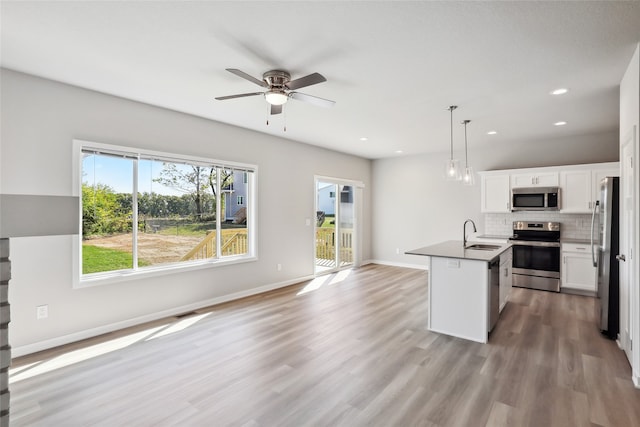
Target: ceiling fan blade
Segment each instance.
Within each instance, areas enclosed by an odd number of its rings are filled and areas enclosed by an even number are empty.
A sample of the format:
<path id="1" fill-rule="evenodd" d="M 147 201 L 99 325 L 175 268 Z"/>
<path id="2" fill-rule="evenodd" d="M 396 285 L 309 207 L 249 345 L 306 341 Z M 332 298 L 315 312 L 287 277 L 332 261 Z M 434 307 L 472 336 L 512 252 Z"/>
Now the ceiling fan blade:
<path id="1" fill-rule="evenodd" d="M 271 107 L 270 114 L 273 115 L 281 114 L 283 109 L 283 106 L 281 105 L 271 105 Z"/>
<path id="2" fill-rule="evenodd" d="M 250 75 L 240 70 L 236 69 L 226 69 L 226 71 L 230 72 L 240 77 L 256 84 L 262 87 L 268 88 L 266 87 L 268 87 L 267 83 L 262 80 L 257 79 Z"/>
<path id="3" fill-rule="evenodd" d="M 289 90 L 293 90 L 327 81 L 325 77 L 318 73 L 314 73 L 303 77 L 302 77 L 292 81 L 285 85 Z"/>
<path id="4" fill-rule="evenodd" d="M 263 95 L 263 92 L 255 92 L 253 93 L 248 93 L 232 95 L 227 96 L 217 97 L 214 99 L 219 100 L 224 100 L 237 98 L 246 97 L 250 96 Z"/>
<path id="5" fill-rule="evenodd" d="M 298 100 L 309 103 L 314 105 L 328 108 L 333 106 L 335 103 L 335 101 L 328 100 L 314 96 L 309 95 L 297 92 L 290 92 L 288 97 Z"/>

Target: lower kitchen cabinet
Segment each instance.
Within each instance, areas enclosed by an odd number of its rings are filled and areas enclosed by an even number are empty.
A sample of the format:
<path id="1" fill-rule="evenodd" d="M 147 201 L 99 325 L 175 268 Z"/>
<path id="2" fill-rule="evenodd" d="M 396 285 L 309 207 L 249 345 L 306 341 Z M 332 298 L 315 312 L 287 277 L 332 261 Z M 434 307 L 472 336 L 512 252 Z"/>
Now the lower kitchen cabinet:
<path id="1" fill-rule="evenodd" d="M 512 285 L 512 249 L 509 249 L 500 255 L 500 271 L 499 288 L 500 298 L 499 311 L 501 312 L 506 304 L 511 291 Z"/>
<path id="2" fill-rule="evenodd" d="M 562 243 L 562 250 L 561 285 L 561 288 L 581 290 L 582 291 L 596 292 L 597 288 L 597 271 L 593 264 L 590 245 L 588 244 Z"/>

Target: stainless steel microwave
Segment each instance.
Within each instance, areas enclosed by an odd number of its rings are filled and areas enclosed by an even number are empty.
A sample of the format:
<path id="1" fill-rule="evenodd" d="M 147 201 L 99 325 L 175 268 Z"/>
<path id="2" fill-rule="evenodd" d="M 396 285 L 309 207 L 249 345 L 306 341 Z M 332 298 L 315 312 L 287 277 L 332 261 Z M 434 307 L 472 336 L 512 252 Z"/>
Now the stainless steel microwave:
<path id="1" fill-rule="evenodd" d="M 559 187 L 522 187 L 512 189 L 511 200 L 511 211 L 559 211 L 561 203 Z"/>

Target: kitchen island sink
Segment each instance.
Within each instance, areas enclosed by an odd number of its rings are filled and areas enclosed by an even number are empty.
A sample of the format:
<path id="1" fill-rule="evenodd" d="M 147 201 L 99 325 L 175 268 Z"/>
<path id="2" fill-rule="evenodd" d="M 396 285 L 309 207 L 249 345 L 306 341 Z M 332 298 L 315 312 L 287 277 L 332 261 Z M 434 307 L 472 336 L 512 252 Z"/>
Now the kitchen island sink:
<path id="1" fill-rule="evenodd" d="M 503 246 L 502 245 L 482 244 L 474 244 L 466 246 L 466 249 L 477 250 L 493 251 L 501 248 Z"/>

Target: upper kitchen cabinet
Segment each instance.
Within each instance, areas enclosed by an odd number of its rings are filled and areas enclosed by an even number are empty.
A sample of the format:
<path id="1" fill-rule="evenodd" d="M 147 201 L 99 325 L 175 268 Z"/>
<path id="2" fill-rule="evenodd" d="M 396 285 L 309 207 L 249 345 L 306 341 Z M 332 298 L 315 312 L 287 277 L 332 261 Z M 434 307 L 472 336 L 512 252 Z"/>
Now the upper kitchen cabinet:
<path id="1" fill-rule="evenodd" d="M 587 213 L 591 211 L 593 195 L 592 186 L 592 179 L 591 170 L 575 170 L 560 173 L 561 189 L 561 212 L 566 213 Z"/>
<path id="2" fill-rule="evenodd" d="M 510 212 L 510 177 L 508 173 L 503 174 L 481 174 L 481 212 L 490 213 Z"/>
<path id="3" fill-rule="evenodd" d="M 512 188 L 529 187 L 560 187 L 560 213 L 590 213 L 599 197 L 599 181 L 606 176 L 619 176 L 619 170 L 620 166 L 618 162 L 545 167 L 539 168 L 500 170 L 481 172 L 481 213 L 504 213 L 511 212 L 511 192 Z"/>
<path id="4" fill-rule="evenodd" d="M 559 185 L 558 173 L 554 172 L 534 171 L 535 172 L 511 174 L 511 188 L 526 187 L 550 187 Z"/>
<path id="5" fill-rule="evenodd" d="M 593 209 L 599 197 L 599 184 L 601 179 L 607 176 L 619 176 L 619 169 L 616 167 L 617 163 L 607 163 L 597 168 L 571 170 L 560 172 L 561 199 L 561 213 L 590 213 Z"/>

